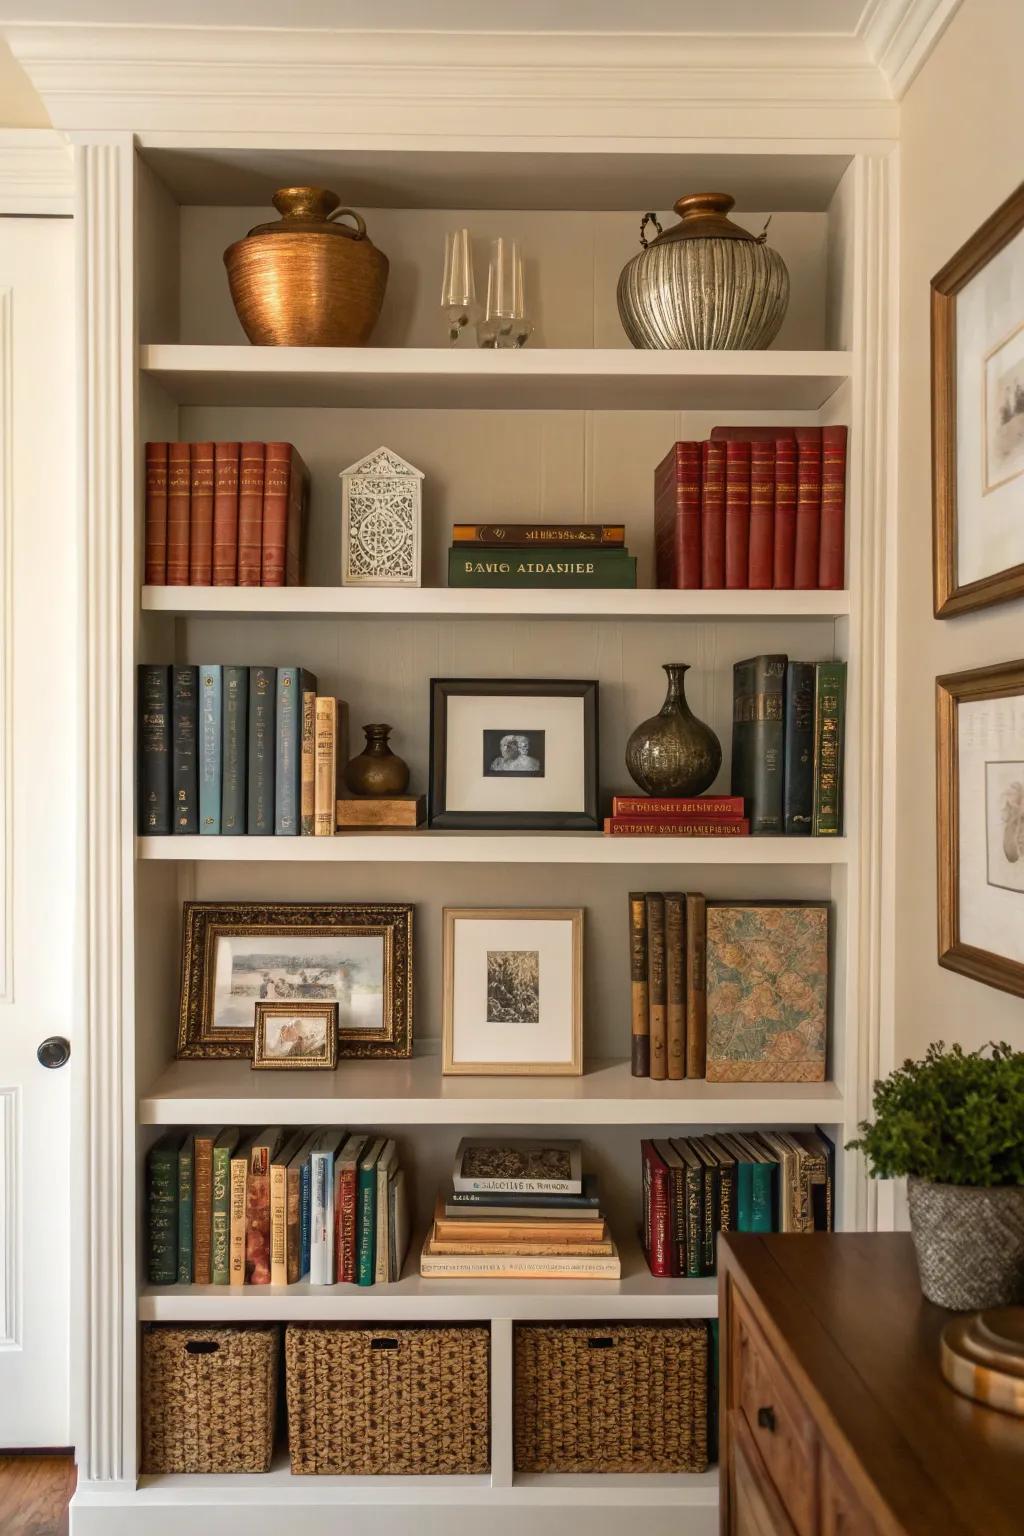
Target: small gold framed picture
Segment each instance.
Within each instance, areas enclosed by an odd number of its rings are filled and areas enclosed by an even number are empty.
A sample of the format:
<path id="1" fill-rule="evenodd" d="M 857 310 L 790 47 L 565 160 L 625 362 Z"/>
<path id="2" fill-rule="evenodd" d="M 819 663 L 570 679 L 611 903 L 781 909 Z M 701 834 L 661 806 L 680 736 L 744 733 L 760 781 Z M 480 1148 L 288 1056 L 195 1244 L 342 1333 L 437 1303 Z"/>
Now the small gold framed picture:
<path id="1" fill-rule="evenodd" d="M 257 1001 L 255 1005 L 254 1039 L 252 1069 L 335 1069 L 337 1060 L 338 1004 L 324 1001 L 286 1003 Z"/>

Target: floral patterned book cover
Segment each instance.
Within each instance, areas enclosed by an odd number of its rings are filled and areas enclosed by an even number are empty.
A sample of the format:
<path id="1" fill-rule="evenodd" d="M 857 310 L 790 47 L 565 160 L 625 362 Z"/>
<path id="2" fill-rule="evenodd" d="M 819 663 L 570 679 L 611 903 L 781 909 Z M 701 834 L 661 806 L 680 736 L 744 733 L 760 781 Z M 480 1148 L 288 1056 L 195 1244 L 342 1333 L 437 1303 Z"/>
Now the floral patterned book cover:
<path id="1" fill-rule="evenodd" d="M 707 995 L 707 1080 L 724 1082 L 763 1081 L 796 1082 L 823 1081 L 825 1076 L 828 1003 L 828 903 L 781 903 L 719 904 L 707 903 L 706 977 Z"/>

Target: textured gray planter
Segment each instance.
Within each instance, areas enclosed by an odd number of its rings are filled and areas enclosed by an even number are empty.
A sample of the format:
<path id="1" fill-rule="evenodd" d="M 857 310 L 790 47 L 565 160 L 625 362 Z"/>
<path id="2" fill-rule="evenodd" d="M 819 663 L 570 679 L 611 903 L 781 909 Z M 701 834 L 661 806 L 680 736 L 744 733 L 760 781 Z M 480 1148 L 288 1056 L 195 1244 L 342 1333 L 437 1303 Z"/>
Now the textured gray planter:
<path id="1" fill-rule="evenodd" d="M 938 1305 L 956 1310 L 976 1309 L 1024 1302 L 1024 1186 L 985 1188 L 932 1183 L 911 1177 L 908 1183 L 910 1218 L 924 1296 Z"/>

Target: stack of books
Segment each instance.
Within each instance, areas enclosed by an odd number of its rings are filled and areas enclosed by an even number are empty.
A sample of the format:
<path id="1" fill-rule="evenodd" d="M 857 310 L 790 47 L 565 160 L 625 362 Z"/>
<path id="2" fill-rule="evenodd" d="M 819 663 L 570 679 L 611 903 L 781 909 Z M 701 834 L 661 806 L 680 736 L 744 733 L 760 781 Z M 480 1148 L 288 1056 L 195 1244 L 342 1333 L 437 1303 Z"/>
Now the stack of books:
<path id="1" fill-rule="evenodd" d="M 448 586 L 452 587 L 497 588 L 636 588 L 636 560 L 625 547 L 625 525 L 566 524 L 455 524 L 449 554 Z"/>
<path id="2" fill-rule="evenodd" d="M 615 836 L 682 836 L 699 837 L 722 836 L 747 836 L 750 832 L 750 822 L 744 813 L 743 796 L 701 796 L 693 798 L 615 795 L 612 802 L 612 815 L 604 819 L 604 834 Z"/>
<path id="3" fill-rule="evenodd" d="M 771 654 L 751 658 L 735 663 L 731 782 L 732 794 L 743 799 L 752 835 L 838 836 L 843 831 L 843 763 L 847 667 L 845 661 L 793 662 L 784 654 Z"/>
<path id="4" fill-rule="evenodd" d="M 834 1146 L 823 1133 L 759 1131 L 642 1141 L 643 1210 L 642 1243 L 652 1275 L 694 1278 L 716 1274 L 716 1237 L 721 1231 L 805 1233 L 832 1230 Z"/>
<path id="5" fill-rule="evenodd" d="M 235 1128 L 169 1132 L 153 1145 L 147 1159 L 146 1216 L 150 1284 L 263 1285 L 354 1283 L 368 1285 L 398 1280 L 409 1244 L 409 1212 L 406 1183 L 394 1139 L 333 1129 L 287 1131 L 274 1126 L 249 1137 Z"/>
<path id="6" fill-rule="evenodd" d="M 557 1140 L 500 1140 L 463 1138 L 456 1152 L 451 1190 L 437 1200 L 434 1221 L 423 1245 L 420 1268 L 424 1278 L 619 1279 L 621 1270 L 618 1252 L 601 1209 L 596 1177 L 583 1175 L 580 1142 Z"/>
<path id="7" fill-rule="evenodd" d="M 309 472 L 293 444 L 274 442 L 148 442 L 145 449 L 146 478 L 144 571 L 147 585 L 268 586 L 300 585 L 309 483 Z"/>

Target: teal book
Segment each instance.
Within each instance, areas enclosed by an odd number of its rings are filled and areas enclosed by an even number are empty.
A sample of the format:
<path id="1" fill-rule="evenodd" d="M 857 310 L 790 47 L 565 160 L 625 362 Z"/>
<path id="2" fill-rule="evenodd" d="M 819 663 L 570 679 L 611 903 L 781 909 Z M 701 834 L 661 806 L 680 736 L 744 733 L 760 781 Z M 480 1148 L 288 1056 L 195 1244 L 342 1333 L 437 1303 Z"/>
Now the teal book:
<path id="1" fill-rule="evenodd" d="M 239 1128 L 229 1128 L 221 1131 L 214 1144 L 212 1155 L 211 1257 L 211 1283 L 229 1285 L 230 1236 L 230 1162 L 239 1141 Z"/>
<path id="2" fill-rule="evenodd" d="M 357 1188 L 358 1236 L 356 1279 L 358 1284 L 366 1286 L 374 1284 L 375 1262 L 377 1163 L 386 1144 L 386 1138 L 380 1137 L 373 1141 L 367 1153 L 360 1163 Z"/>
<path id="3" fill-rule="evenodd" d="M 170 1285 L 176 1283 L 178 1274 L 178 1156 L 183 1137 L 180 1131 L 166 1133 L 154 1144 L 147 1155 L 146 1174 L 147 1270 L 149 1283 L 153 1285 Z"/>
<path id="4" fill-rule="evenodd" d="M 297 667 L 277 668 L 276 693 L 275 819 L 274 830 L 276 835 L 298 836 L 300 832 L 301 804 L 301 778 L 303 703 L 303 693 L 316 694 L 317 680 L 309 671 Z"/>
<path id="5" fill-rule="evenodd" d="M 218 835 L 221 830 L 222 790 L 222 669 L 220 665 L 199 665 L 199 830 L 201 835 Z"/>
<path id="6" fill-rule="evenodd" d="M 519 588 L 636 588 L 636 559 L 623 550 L 583 549 L 539 550 L 535 547 L 490 549 L 484 550 L 453 546 L 449 552 L 448 587 Z"/>
<path id="7" fill-rule="evenodd" d="M 275 815 L 275 785 L 276 739 L 275 724 L 276 702 L 276 669 L 271 667 L 250 667 L 249 672 L 248 791 L 247 830 L 249 835 L 273 835 Z"/>
<path id="8" fill-rule="evenodd" d="M 222 780 L 221 831 L 223 835 L 245 835 L 247 826 L 247 757 L 249 680 L 247 667 L 225 665 L 222 669 Z"/>
<path id="9" fill-rule="evenodd" d="M 778 1210 L 778 1159 L 767 1146 L 756 1135 L 749 1135 L 743 1138 L 747 1144 L 755 1148 L 758 1157 L 752 1168 L 752 1210 L 750 1230 L 754 1232 L 770 1232 L 778 1230 L 777 1216 Z"/>
<path id="10" fill-rule="evenodd" d="M 179 1284 L 191 1284 L 193 1279 L 194 1185 L 194 1136 L 187 1135 L 178 1152 L 178 1251 L 177 1278 Z"/>

